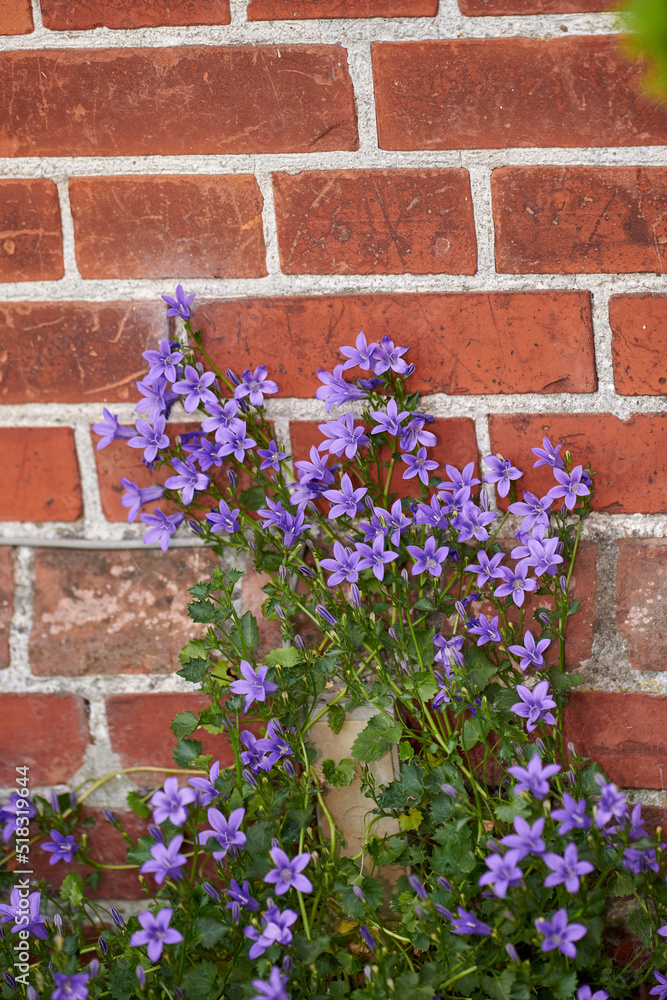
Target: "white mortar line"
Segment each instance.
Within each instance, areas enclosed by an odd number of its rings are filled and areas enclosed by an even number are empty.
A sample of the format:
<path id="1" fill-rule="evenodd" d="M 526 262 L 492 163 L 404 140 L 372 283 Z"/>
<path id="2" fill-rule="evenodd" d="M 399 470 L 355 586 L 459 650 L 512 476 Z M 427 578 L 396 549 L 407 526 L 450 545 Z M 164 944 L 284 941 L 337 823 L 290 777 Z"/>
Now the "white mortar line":
<path id="1" fill-rule="evenodd" d="M 84 537 L 96 537 L 96 528 L 106 521 L 103 513 L 93 447 L 89 425 L 77 421 L 74 427 L 75 444 L 81 481 L 83 504 L 84 508 L 83 529 Z"/>
<path id="2" fill-rule="evenodd" d="M 277 220 L 272 175 L 272 170 L 258 168 L 254 173 L 263 198 L 263 230 L 266 249 L 266 265 L 269 277 L 282 277 L 279 254 Z"/>
<path id="3" fill-rule="evenodd" d="M 595 362 L 598 379 L 598 393 L 600 397 L 609 400 L 610 406 L 614 406 L 616 398 L 612 352 L 612 344 L 613 334 L 609 317 L 609 301 L 613 292 L 607 288 L 598 288 L 592 294 L 591 311 L 594 336 Z"/>
<path id="4" fill-rule="evenodd" d="M 0 691 L 14 690 L 16 682 L 28 677 L 30 672 L 28 647 L 30 632 L 32 627 L 34 583 L 34 553 L 31 548 L 16 548 L 13 561 L 14 591 L 14 601 L 12 619 L 10 624 L 9 639 L 10 665 L 5 671 L 0 671 Z"/>
<path id="5" fill-rule="evenodd" d="M 60 206 L 63 241 L 63 252 L 65 271 L 64 279 L 82 280 L 76 261 L 74 224 L 69 196 L 68 179 L 61 175 L 57 182 Z"/>
<path id="6" fill-rule="evenodd" d="M 484 278 L 496 282 L 493 210 L 491 188 L 491 168 L 477 165 L 469 168 L 470 181 L 477 246 L 477 279 Z"/>
<path id="7" fill-rule="evenodd" d="M 347 44 L 348 66 L 353 85 L 359 140 L 359 149 L 355 157 L 365 157 L 379 153 L 371 49 L 371 41 L 365 40 Z"/>

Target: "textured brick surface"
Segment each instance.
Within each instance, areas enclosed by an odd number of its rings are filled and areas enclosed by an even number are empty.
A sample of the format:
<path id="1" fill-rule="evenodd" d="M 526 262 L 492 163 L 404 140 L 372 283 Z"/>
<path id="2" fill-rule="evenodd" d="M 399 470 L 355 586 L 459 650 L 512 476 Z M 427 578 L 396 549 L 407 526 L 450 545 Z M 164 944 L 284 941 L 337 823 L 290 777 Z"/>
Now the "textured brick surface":
<path id="1" fill-rule="evenodd" d="M 61 279 L 64 273 L 61 220 L 57 188 L 53 181 L 42 179 L 28 180 L 0 180 L 0 282 Z"/>
<path id="2" fill-rule="evenodd" d="M 201 549 L 175 549 L 165 554 L 160 551 L 63 551 L 37 550 L 35 568 L 35 601 L 33 627 L 30 642 L 30 662 L 34 674 L 78 676 L 92 674 L 142 673 L 167 674 L 181 668 L 177 657 L 186 642 L 203 631 L 187 617 L 187 605 L 192 599 L 187 590 L 202 578 L 208 580 L 218 560 L 212 551 Z"/>
<path id="3" fill-rule="evenodd" d="M 459 6 L 462 13 L 468 16 L 526 15 L 556 13 L 565 13 L 594 12 L 611 10 L 618 6 L 613 0 L 459 0 Z"/>
<path id="4" fill-rule="evenodd" d="M 655 295 L 621 295 L 610 298 L 609 317 L 612 330 L 612 348 L 616 391 L 624 395 L 664 395 L 667 391 L 667 372 L 665 361 L 667 354 L 667 296 Z"/>
<path id="5" fill-rule="evenodd" d="M 492 415 L 490 419 L 491 451 L 512 459 L 525 474 L 519 485 L 541 497 L 555 484 L 551 469 L 547 467 L 533 468 L 536 458 L 531 451 L 531 447 L 541 447 L 543 436 L 571 451 L 575 464 L 590 465 L 596 470 L 594 508 L 613 514 L 628 513 L 663 513 L 667 511 L 667 422 L 662 414 L 637 415 L 625 422 L 609 414 L 557 414 L 553 415 Z"/>
<path id="6" fill-rule="evenodd" d="M 35 427 L 21 428 L 0 428 L 0 448 L 3 458 L 3 489 L 0 495 L 0 520 L 33 521 L 75 521 L 83 515 L 82 497 L 73 431 L 65 427 L 47 428 Z"/>
<path id="7" fill-rule="evenodd" d="M 502 273 L 525 273 L 664 272 L 667 260 L 667 220 L 665 216 L 667 193 L 667 167 L 503 167 L 492 172 L 492 183 L 495 229 L 496 268 Z"/>
<path id="8" fill-rule="evenodd" d="M 254 176 L 240 175 L 77 178 L 70 181 L 70 198 L 74 222 L 77 263 L 83 278 L 211 277 L 222 278 L 260 277 L 266 275 L 265 250 L 262 226 L 262 197 Z"/>
<path id="9" fill-rule="evenodd" d="M 159 339 L 169 334 L 168 325 L 162 303 L 152 302 L 78 302 L 0 303 L 0 403 L 7 404 L 38 402 L 119 402 L 141 398 L 133 383 L 149 369 L 141 355 L 143 351 L 155 348 Z"/>
<path id="10" fill-rule="evenodd" d="M 273 174 L 281 269 L 284 273 L 351 274 L 389 273 L 394 274 L 475 274 L 477 267 L 477 251 L 469 175 L 465 169 L 421 170 L 326 171 Z"/>
<path id="11" fill-rule="evenodd" d="M 248 21 L 300 19 L 362 18 L 377 17 L 407 17 L 436 16 L 438 9 L 438 0 L 251 0 L 248 10 Z"/>
<path id="12" fill-rule="evenodd" d="M 0 0 L 0 35 L 13 35 L 31 33 L 33 28 L 32 10 L 30 0 Z"/>
<path id="13" fill-rule="evenodd" d="M 4 545 L 0 550 L 0 669 L 6 668 L 10 663 L 9 634 L 14 605 L 14 597 L 13 590 L 14 586 L 13 571 L 13 549 Z"/>
<path id="14" fill-rule="evenodd" d="M 667 143 L 667 110 L 642 99 L 639 92 L 642 69 L 622 58 L 615 37 L 600 35 L 545 40 L 524 38 L 443 40 L 419 42 L 388 42 L 372 45 L 379 141 L 382 149 L 450 149 L 561 146 L 567 147 L 649 145 Z"/>
<path id="15" fill-rule="evenodd" d="M 139 3 L 134 0 L 78 0 L 74 3 L 69 0 L 41 0 L 41 9 L 44 26 L 52 30 L 88 30 L 100 27 L 120 29 L 158 26 L 221 25 L 230 23 L 229 0 L 157 0 L 143 0 Z"/>
<path id="16" fill-rule="evenodd" d="M 651 539 L 622 539 L 618 541 L 619 555 L 617 570 L 617 599 L 616 618 L 619 635 L 627 641 L 629 661 L 634 669 L 660 671 L 667 670 L 667 541 Z"/>
<path id="17" fill-rule="evenodd" d="M 31 782 L 35 785 L 53 784 L 67 782 L 82 765 L 89 739 L 87 716 L 84 700 L 71 694 L 44 694 L 38 693 L 22 694 L 2 693 L 0 697 L 0 710 L 4 724 L 0 728 L 0 783 L 4 786 L 15 785 L 16 777 L 15 766 L 29 765 Z"/>
<path id="18" fill-rule="evenodd" d="M 667 765 L 667 699 L 627 692 L 619 693 L 575 692 L 570 695 L 570 703 L 565 713 L 565 738 L 573 743 L 578 754 L 589 757 L 601 764 L 612 781 L 623 787 L 662 789 L 664 785 L 664 772 Z"/>
<path id="19" fill-rule="evenodd" d="M 94 50 L 44 50 L 37 52 L 8 52 L 0 55 L 0 156 L 115 156 L 318 151 L 357 148 L 356 117 L 345 49 L 337 46 L 279 46 L 242 47 L 193 46 Z"/>
<path id="20" fill-rule="evenodd" d="M 219 300 L 199 304 L 193 322 L 205 330 L 205 347 L 223 368 L 230 364 L 240 370 L 264 362 L 286 396 L 312 397 L 320 383 L 317 377 L 318 366 L 330 370 L 344 359 L 337 353 L 340 345 L 354 343 L 359 330 L 364 330 L 368 339 L 379 341 L 385 333 L 410 350 L 408 358 L 418 366 L 408 385 L 424 392 L 445 392 L 449 394 L 537 392 L 593 392 L 597 386 L 595 371 L 589 294 L 585 292 L 538 292 L 534 293 L 394 294 Z"/>

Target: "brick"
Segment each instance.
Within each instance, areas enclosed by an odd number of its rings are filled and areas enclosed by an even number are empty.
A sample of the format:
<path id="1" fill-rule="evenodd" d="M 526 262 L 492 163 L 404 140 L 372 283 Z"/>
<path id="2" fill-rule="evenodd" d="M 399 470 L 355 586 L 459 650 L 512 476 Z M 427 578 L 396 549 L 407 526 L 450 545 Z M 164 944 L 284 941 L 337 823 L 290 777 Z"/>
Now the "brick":
<path id="1" fill-rule="evenodd" d="M 239 370 L 264 362 L 285 396 L 313 397 L 318 386 L 317 367 L 331 369 L 343 360 L 338 351 L 340 344 L 353 344 L 360 329 L 371 339 L 379 341 L 385 334 L 411 349 L 408 358 L 418 366 L 409 386 L 425 393 L 442 392 L 453 395 L 531 392 L 592 392 L 597 388 L 589 292 L 567 292 L 454 293 L 450 294 L 378 294 L 219 300 L 198 304 L 193 322 L 204 329 L 204 346 L 223 368 L 231 365 Z"/>
<path id="2" fill-rule="evenodd" d="M 63 277 L 64 269 L 60 208 L 57 189 L 54 181 L 43 179 L 25 180 L 0 180 L 0 282 L 57 280 Z"/>
<path id="3" fill-rule="evenodd" d="M 0 0 L 0 35 L 14 35 L 30 33 L 34 30 L 31 5 L 30 0 Z"/>
<path id="4" fill-rule="evenodd" d="M 572 451 L 574 463 L 586 466 L 589 461 L 596 474 L 593 508 L 613 514 L 628 513 L 662 513 L 667 511 L 667 423 L 663 414 L 641 414 L 624 421 L 609 414 L 534 415 L 492 415 L 490 419 L 491 450 L 509 458 L 525 472 L 519 485 L 541 497 L 555 484 L 551 468 L 543 466 L 535 470 L 532 463 L 537 460 L 531 451 L 531 447 L 541 447 L 542 437 L 547 436 L 553 444 L 562 443 L 563 449 Z"/>
<path id="5" fill-rule="evenodd" d="M 474 274 L 477 269 L 477 251 L 469 173 L 465 169 L 418 170 L 326 171 L 273 174 L 281 270 L 288 274 L 380 274 Z"/>
<path id="6" fill-rule="evenodd" d="M 438 11 L 438 0 L 251 0 L 248 10 L 248 21 L 303 19 L 362 18 L 381 17 L 418 17 L 435 16 Z"/>
<path id="7" fill-rule="evenodd" d="M 667 670 L 667 542 L 661 539 L 620 539 L 618 545 L 616 624 L 619 635 L 627 641 L 629 663 L 634 669 L 660 671 Z"/>
<path id="8" fill-rule="evenodd" d="M 13 610 L 14 585 L 13 578 L 13 549 L 3 545 L 0 549 L 0 670 L 8 667 L 10 662 L 9 635 Z"/>
<path id="9" fill-rule="evenodd" d="M 144 0 L 139 4 L 131 0 L 79 0 L 74 4 L 69 0 L 41 0 L 42 19 L 45 27 L 54 30 L 89 30 L 101 27 L 116 29 L 160 26 L 225 25 L 230 23 L 229 0 L 149 0 Z"/>
<path id="10" fill-rule="evenodd" d="M 206 631 L 187 617 L 187 604 L 192 600 L 186 590 L 202 579 L 208 580 L 219 559 L 210 550 L 194 548 L 168 551 L 81 551 L 37 550 L 35 566 L 35 607 L 29 654 L 33 674 L 50 676 L 56 675 L 77 676 L 96 674 L 168 674 L 180 669 L 178 655 L 187 641 Z"/>
<path id="11" fill-rule="evenodd" d="M 626 60 L 615 37 L 601 35 L 551 39 L 508 38 L 490 39 L 453 39 L 418 42 L 386 42 L 373 44 L 372 54 L 375 85 L 379 146 L 384 149 L 449 149 L 533 147 L 645 146 L 667 143 L 667 110 L 641 97 L 642 66 Z"/>
<path id="12" fill-rule="evenodd" d="M 101 156 L 316 152 L 337 149 L 356 150 L 358 145 L 354 98 L 345 49 L 334 45 L 274 46 L 189 46 L 91 50 L 45 50 L 0 53 L 0 156 Z"/>
<path id="13" fill-rule="evenodd" d="M 38 402 L 124 402 L 141 398 L 133 384 L 149 370 L 141 355 L 143 351 L 155 348 L 158 340 L 170 333 L 163 305 L 152 302 L 29 302 L 0 304 L 0 403 L 7 404 Z"/>
<path id="14" fill-rule="evenodd" d="M 565 711 L 565 740 L 573 742 L 577 753 L 600 763 L 612 781 L 623 787 L 663 789 L 663 770 L 667 764 L 667 742 L 665 738 L 667 723 L 667 699 L 634 693 L 575 692 L 570 695 L 570 702 Z"/>
<path id="15" fill-rule="evenodd" d="M 76 178 L 69 181 L 78 268 L 84 278 L 212 277 L 219 278 L 242 278 L 261 277 L 267 275 L 262 222 L 263 199 L 254 176 L 240 174 L 201 176 L 124 176 Z"/>
<path id="16" fill-rule="evenodd" d="M 82 766 L 89 740 L 87 714 L 84 699 L 70 694 L 46 694 L 40 693 L 20 694 L 0 693 L 0 709 L 4 723 L 0 729 L 0 783 L 4 786 L 15 785 L 16 766 L 27 765 L 30 769 L 30 778 L 33 785 L 66 783 Z"/>
<path id="17" fill-rule="evenodd" d="M 66 427 L 0 428 L 0 450 L 3 456 L 3 489 L 0 498 L 0 520 L 21 521 L 75 521 L 83 516 L 83 505 L 73 430 Z"/>
<path id="18" fill-rule="evenodd" d="M 459 0 L 459 6 L 462 14 L 469 16 L 526 15 L 556 13 L 581 13 L 605 11 L 611 10 L 618 6 L 613 0 Z"/>
<path id="19" fill-rule="evenodd" d="M 496 269 L 502 273 L 604 273 L 663 272 L 667 261 L 667 223 L 664 209 L 667 196 L 667 168 L 611 167 L 505 167 L 492 171 L 492 187 L 495 234 Z"/>
<path id="20" fill-rule="evenodd" d="M 624 295 L 612 296 L 609 305 L 609 317 L 612 330 L 612 349 L 616 392 L 624 395 L 664 395 L 667 391 L 664 360 L 667 350 L 667 296 L 648 295 Z"/>

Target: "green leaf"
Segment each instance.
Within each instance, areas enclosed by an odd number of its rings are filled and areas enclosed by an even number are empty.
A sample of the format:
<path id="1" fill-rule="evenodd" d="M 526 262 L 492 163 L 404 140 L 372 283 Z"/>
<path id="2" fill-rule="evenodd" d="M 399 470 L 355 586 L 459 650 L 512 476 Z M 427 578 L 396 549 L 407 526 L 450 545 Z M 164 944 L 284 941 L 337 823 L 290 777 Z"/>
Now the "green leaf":
<path id="1" fill-rule="evenodd" d="M 495 806 L 494 811 L 497 818 L 501 821 L 507 823 L 511 823 L 516 816 L 528 817 L 530 807 L 522 795 L 515 795 L 511 801 L 507 802 L 500 802 Z"/>
<path id="2" fill-rule="evenodd" d="M 188 589 L 188 593 L 194 597 L 200 599 L 205 599 L 209 597 L 212 587 L 211 583 L 206 583 L 200 582 Z"/>
<path id="3" fill-rule="evenodd" d="M 195 639 L 188 642 L 182 649 L 179 655 L 179 661 L 183 664 L 194 658 L 204 658 L 208 657 L 208 648 L 204 640 Z"/>
<path id="4" fill-rule="evenodd" d="M 290 646 L 271 650 L 264 658 L 264 663 L 269 666 L 280 666 L 285 668 L 289 668 L 293 667 L 302 660 L 302 655 L 296 647 Z"/>
<path id="5" fill-rule="evenodd" d="M 209 658 L 192 658 L 184 663 L 181 669 L 176 673 L 190 683 L 201 683 L 206 676 L 209 665 Z"/>
<path id="6" fill-rule="evenodd" d="M 414 681 L 415 687 L 421 700 L 425 702 L 430 701 L 434 696 L 438 689 L 437 681 L 434 675 L 428 671 L 422 671 L 414 675 Z"/>
<path id="7" fill-rule="evenodd" d="M 245 508 L 251 511 L 256 511 L 262 509 L 266 506 L 266 496 L 264 486 L 257 485 L 241 492 L 240 497 L 241 501 Z"/>
<path id="8" fill-rule="evenodd" d="M 83 879 L 80 874 L 71 872 L 66 875 L 60 890 L 60 895 L 61 899 L 70 901 L 74 906 L 78 906 L 84 898 L 84 890 Z"/>
<path id="9" fill-rule="evenodd" d="M 340 949 L 335 956 L 344 971 L 347 975 L 353 975 L 360 970 L 361 966 L 358 960 L 347 950 Z"/>
<path id="10" fill-rule="evenodd" d="M 154 842 L 150 837 L 140 837 L 137 845 L 131 848 L 128 853 L 128 863 L 140 865 L 151 858 L 151 848 Z"/>
<path id="11" fill-rule="evenodd" d="M 467 668 L 466 675 L 466 679 L 470 685 L 476 686 L 479 690 L 483 690 L 493 676 L 497 673 L 497 669 L 496 665 L 490 662 L 488 658 L 480 648 L 475 645 L 467 648 L 464 658 Z"/>
<path id="12" fill-rule="evenodd" d="M 171 723 L 170 728 L 179 741 L 184 737 L 189 735 L 199 726 L 199 720 L 192 711 L 187 710 L 176 715 Z"/>
<path id="13" fill-rule="evenodd" d="M 426 598 L 421 598 L 414 604 L 414 608 L 418 610 L 423 610 L 431 612 L 437 610 L 435 606 L 431 601 Z"/>
<path id="14" fill-rule="evenodd" d="M 133 790 L 127 793 L 127 803 L 134 813 L 141 818 L 149 818 L 151 815 L 151 809 L 141 796 L 135 791 Z"/>
<path id="15" fill-rule="evenodd" d="M 637 884 L 637 879 L 628 872 L 623 872 L 616 875 L 612 882 L 606 888 L 606 895 L 613 897 L 623 897 L 630 896 L 633 892 Z"/>
<path id="16" fill-rule="evenodd" d="M 333 733 L 337 734 L 341 731 L 345 718 L 346 713 L 345 708 L 339 705 L 336 705 L 329 708 L 327 715 L 328 724 Z"/>
<path id="17" fill-rule="evenodd" d="M 461 745 L 464 750 L 468 751 L 479 742 L 483 739 L 484 736 L 481 721 L 479 717 L 474 717 L 464 721 L 463 731 L 461 739 Z"/>
<path id="18" fill-rule="evenodd" d="M 360 883 L 357 875 L 353 883 L 361 886 L 366 902 L 362 903 L 355 894 L 351 885 L 347 885 L 339 881 L 334 882 L 334 890 L 340 894 L 344 914 L 355 921 L 361 919 L 368 910 L 376 910 L 382 903 L 383 895 L 380 883 L 372 877 L 363 877 Z"/>
<path id="19" fill-rule="evenodd" d="M 414 749 L 412 745 L 408 740 L 405 740 L 400 743 L 399 748 L 399 758 L 402 762 L 409 760 L 414 757 Z"/>
<path id="20" fill-rule="evenodd" d="M 577 672 L 567 673 L 557 666 L 553 666 L 549 669 L 548 674 L 552 690 L 557 694 L 578 686 L 583 682 L 583 677 Z"/>
<path id="21" fill-rule="evenodd" d="M 576 972 L 567 970 L 560 965 L 552 971 L 544 978 L 543 982 L 545 986 L 550 987 L 554 1000 L 567 1000 L 574 996 L 577 979 Z"/>
<path id="22" fill-rule="evenodd" d="M 310 942 L 304 935 L 296 934 L 293 939 L 292 945 L 307 965 L 314 963 L 317 958 L 328 948 L 330 940 L 328 936 L 319 936 Z"/>
<path id="23" fill-rule="evenodd" d="M 256 618 L 251 611 L 247 611 L 240 620 L 244 638 L 247 646 L 254 651 L 257 647 L 259 642 L 259 631 Z"/>
<path id="24" fill-rule="evenodd" d="M 181 739 L 174 749 L 172 756 L 173 761 L 177 766 L 186 768 L 192 765 L 196 758 L 201 754 L 202 748 L 202 744 L 200 740 Z"/>
<path id="25" fill-rule="evenodd" d="M 323 761 L 322 766 L 325 778 L 329 784 L 337 787 L 341 787 L 350 785 L 355 776 L 354 764 L 352 760 L 348 758 L 344 758 L 336 766 L 333 760 L 329 759 Z"/>
<path id="26" fill-rule="evenodd" d="M 229 927 L 213 917 L 207 916 L 200 916 L 196 922 L 197 927 L 202 946 L 205 948 L 211 948 L 218 944 L 221 939 L 228 933 Z"/>
<path id="27" fill-rule="evenodd" d="M 394 781 L 384 788 L 379 797 L 379 805 L 384 809 L 399 809 L 406 811 L 418 805 L 423 796 L 424 769 L 418 764 L 413 762 L 405 765 L 401 770 L 399 779 Z"/>
<path id="28" fill-rule="evenodd" d="M 420 628 L 416 633 L 417 644 L 415 645 L 414 639 L 410 636 L 410 644 L 415 653 L 418 653 L 418 658 L 423 667 L 429 667 L 434 661 L 435 649 L 433 643 L 433 637 L 435 633 L 435 628 L 425 629 Z"/>
<path id="29" fill-rule="evenodd" d="M 215 964 L 206 960 L 190 968 L 183 977 L 183 986 L 186 1000 L 209 1000 L 210 997 L 217 996 L 218 990 L 214 988 L 217 974 L 217 968 Z"/>
<path id="30" fill-rule="evenodd" d="M 633 910 L 628 919 L 628 927 L 642 942 L 646 946 L 650 941 L 652 934 L 652 921 L 650 915 L 642 908 L 638 908 Z"/>
<path id="31" fill-rule="evenodd" d="M 399 742 L 402 732 L 402 726 L 384 715 L 378 714 L 371 717 L 366 727 L 356 738 L 351 748 L 352 758 L 358 762 L 364 761 L 371 762 L 379 759 L 388 751 L 390 744 Z"/>
<path id="32" fill-rule="evenodd" d="M 213 619 L 215 612 L 215 605 L 208 599 L 203 601 L 196 601 L 188 605 L 188 615 L 194 622 L 201 623 L 210 623 Z"/>
<path id="33" fill-rule="evenodd" d="M 117 1000 L 127 1000 L 134 995 L 138 982 L 135 972 L 127 963 L 122 960 L 118 960 L 113 963 L 110 970 L 107 982 L 108 989 L 112 996 Z"/>

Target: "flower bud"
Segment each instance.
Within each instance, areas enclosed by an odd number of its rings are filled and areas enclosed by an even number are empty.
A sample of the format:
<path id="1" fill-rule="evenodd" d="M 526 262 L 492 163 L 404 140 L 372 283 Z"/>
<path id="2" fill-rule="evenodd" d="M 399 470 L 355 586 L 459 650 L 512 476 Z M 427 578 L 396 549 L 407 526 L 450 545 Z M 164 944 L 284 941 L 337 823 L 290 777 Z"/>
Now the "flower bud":
<path id="1" fill-rule="evenodd" d="M 177 999 L 178 1000 L 183 1000 L 184 994 L 182 989 L 178 987 L 174 987 L 174 993 Z"/>
<path id="2" fill-rule="evenodd" d="M 464 622 L 467 618 L 467 613 L 464 605 L 462 601 L 456 601 L 455 604 L 455 608 L 458 614 Z"/>
<path id="3" fill-rule="evenodd" d="M 39 1000 L 37 991 L 32 985 L 28 985 L 26 992 L 27 1000 Z"/>
<path id="4" fill-rule="evenodd" d="M 364 967 L 364 975 L 367 980 L 370 981 L 372 980 L 372 969 L 370 965 L 366 964 Z"/>
<path id="5" fill-rule="evenodd" d="M 116 823 L 116 818 L 113 812 L 107 808 L 103 808 L 102 812 L 107 822 L 113 825 Z"/>
<path id="6" fill-rule="evenodd" d="M 107 955 L 109 950 L 108 944 L 105 938 L 100 936 L 97 941 L 97 945 L 99 949 L 103 955 Z"/>
<path id="7" fill-rule="evenodd" d="M 4 977 L 7 983 L 12 990 L 16 990 L 17 986 L 16 981 L 12 974 L 7 971 L 4 972 Z"/>
<path id="8" fill-rule="evenodd" d="M 279 568 L 279 574 L 280 578 L 283 582 L 286 580 L 288 573 L 287 569 L 285 565 L 281 565 Z"/>
<path id="9" fill-rule="evenodd" d="M 277 615 L 281 620 L 285 620 L 285 616 L 284 612 L 282 608 L 279 604 L 275 604 L 277 605 L 274 605 L 274 610 Z"/>
<path id="10" fill-rule="evenodd" d="M 367 495 L 364 498 L 364 503 L 368 510 L 372 513 L 374 512 L 374 506 L 372 498 Z"/>
<path id="11" fill-rule="evenodd" d="M 543 755 L 547 751 L 546 745 L 542 739 L 538 737 L 535 741 L 535 744 L 538 748 Z"/>
<path id="12" fill-rule="evenodd" d="M 285 759 L 284 764 L 284 769 L 289 777 L 294 778 L 296 773 L 294 767 L 292 763 L 289 759 Z"/>
<path id="13" fill-rule="evenodd" d="M 77 804 L 77 797 L 75 793 L 71 791 L 69 795 L 70 805 L 72 809 L 76 808 Z"/>
<path id="14" fill-rule="evenodd" d="M 513 944 L 509 943 L 505 947 L 508 956 L 512 962 L 519 962 L 519 957 L 517 951 Z"/>
<path id="15" fill-rule="evenodd" d="M 567 581 L 565 576 L 561 575 L 559 579 L 559 585 L 561 590 L 563 594 L 567 594 Z"/>
<path id="16" fill-rule="evenodd" d="M 567 747 L 568 751 L 571 756 L 576 756 L 576 750 L 574 745 L 571 741 L 567 743 Z"/>
<path id="17" fill-rule="evenodd" d="M 135 971 L 136 977 L 139 983 L 140 987 L 145 987 L 146 981 L 146 975 L 143 966 L 137 965 Z"/>
<path id="18" fill-rule="evenodd" d="M 457 797 L 458 793 L 456 788 L 450 784 L 445 783 L 441 785 L 442 791 L 453 798 Z"/>
<path id="19" fill-rule="evenodd" d="M 292 967 L 292 959 L 287 955 L 285 955 L 282 962 L 282 969 L 285 974 L 288 975 L 290 974 Z"/>
<path id="20" fill-rule="evenodd" d="M 428 899 L 428 894 L 420 880 L 415 874 L 408 875 L 408 881 L 411 887 L 418 897 L 422 900 Z"/>
<path id="21" fill-rule="evenodd" d="M 205 881 L 202 884 L 202 888 L 207 894 L 210 898 L 217 902 L 219 902 L 221 898 L 219 893 L 209 882 Z"/>
<path id="22" fill-rule="evenodd" d="M 54 924 L 60 934 L 62 930 L 62 918 L 60 914 L 56 913 L 53 919 Z"/>
<path id="23" fill-rule="evenodd" d="M 54 811 L 57 812 L 59 811 L 58 797 L 54 789 L 51 789 L 50 793 L 50 797 L 51 805 Z"/>
<path id="24" fill-rule="evenodd" d="M 118 910 L 115 906 L 110 906 L 110 913 L 114 921 L 120 928 L 124 928 L 124 921 Z"/>
<path id="25" fill-rule="evenodd" d="M 358 587 L 354 582 L 351 586 L 351 595 L 352 601 L 356 608 L 360 610 L 361 608 L 361 601 L 360 592 Z"/>
<path id="26" fill-rule="evenodd" d="M 311 568 L 304 565 L 298 567 L 299 573 L 303 576 L 310 579 L 314 579 L 314 574 Z"/>
<path id="27" fill-rule="evenodd" d="M 489 509 L 489 497 L 486 488 L 482 488 L 480 491 L 480 501 L 482 509 L 487 513 Z"/>
<path id="28" fill-rule="evenodd" d="M 235 387 L 240 385 L 240 380 L 233 370 L 228 368 L 224 371 L 228 379 Z"/>
<path id="29" fill-rule="evenodd" d="M 202 532 L 202 528 L 200 523 L 194 518 L 189 518 L 187 521 L 188 526 L 193 533 L 198 536 L 201 536 Z"/>
<path id="30" fill-rule="evenodd" d="M 403 567 L 400 574 L 402 579 L 406 585 L 409 581 L 409 578 L 407 570 Z"/>
<path id="31" fill-rule="evenodd" d="M 165 837 L 163 832 L 157 825 L 153 824 L 148 824 L 147 828 L 147 832 L 158 842 L 164 844 L 165 842 Z"/>
<path id="32" fill-rule="evenodd" d="M 443 876 L 439 876 L 437 879 L 437 884 L 446 891 L 452 893 L 452 888 L 451 884 L 447 878 Z"/>
<path id="33" fill-rule="evenodd" d="M 352 890 L 356 897 L 363 903 L 365 903 L 365 896 L 362 889 L 359 885 L 353 885 Z"/>
<path id="34" fill-rule="evenodd" d="M 303 639 L 300 634 L 296 634 L 294 638 L 295 644 L 302 653 L 305 649 L 305 644 Z"/>
<path id="35" fill-rule="evenodd" d="M 257 783 L 256 779 L 249 769 L 245 768 L 242 772 L 242 776 L 248 785 L 253 788 L 257 787 Z"/>
<path id="36" fill-rule="evenodd" d="M 90 979 L 95 979 L 99 971 L 100 964 L 98 959 L 94 958 L 90 963 L 89 968 L 89 973 Z"/>
<path id="37" fill-rule="evenodd" d="M 392 625 L 388 630 L 388 633 L 394 642 L 398 642 L 398 639 L 396 631 Z"/>
<path id="38" fill-rule="evenodd" d="M 236 488 L 238 481 L 235 472 L 231 469 L 227 469 L 227 475 L 230 483 L 233 488 Z"/>

